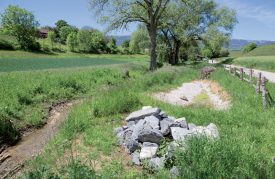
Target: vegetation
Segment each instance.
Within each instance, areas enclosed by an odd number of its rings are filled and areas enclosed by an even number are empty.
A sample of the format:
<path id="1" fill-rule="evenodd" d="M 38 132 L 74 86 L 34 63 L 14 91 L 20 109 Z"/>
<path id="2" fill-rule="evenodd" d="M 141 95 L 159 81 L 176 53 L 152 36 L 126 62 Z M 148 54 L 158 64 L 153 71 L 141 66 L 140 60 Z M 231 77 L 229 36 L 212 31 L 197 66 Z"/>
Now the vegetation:
<path id="1" fill-rule="evenodd" d="M 34 15 L 30 12 L 25 9 L 20 8 L 17 6 L 12 6 L 10 5 L 1 16 L 1 24 L 5 31 L 9 34 L 15 37 L 17 41 L 22 49 L 26 50 L 30 49 L 31 50 L 40 50 L 40 45 L 35 42 L 35 38 L 37 34 L 36 32 L 37 26 L 38 28 L 38 23 L 35 19 Z"/>
<path id="2" fill-rule="evenodd" d="M 226 111 L 217 111 L 204 106 L 192 106 L 184 108 L 168 104 L 155 100 L 149 96 L 153 92 L 164 90 L 177 86 L 183 82 L 187 82 L 196 79 L 199 75 L 196 68 L 176 67 L 166 67 L 152 74 L 147 72 L 145 66 L 133 65 L 128 65 L 121 67 L 129 69 L 132 75 L 130 79 L 124 80 L 120 77 L 116 78 L 109 78 L 119 72 L 113 69 L 101 77 L 107 78 L 110 85 L 106 88 L 94 87 L 96 88 L 90 93 L 94 100 L 88 100 L 73 110 L 69 118 L 64 124 L 59 134 L 49 145 L 45 153 L 38 157 L 29 164 L 31 172 L 40 171 L 43 166 L 47 166 L 50 173 L 54 173 L 62 176 L 62 167 L 56 163 L 66 160 L 66 151 L 71 150 L 77 152 L 82 151 L 80 155 L 74 156 L 74 160 L 79 160 L 83 162 L 88 158 L 99 166 L 106 166 L 99 170 L 95 170 L 97 176 L 100 177 L 114 178 L 119 177 L 126 178 L 159 177 L 157 176 L 168 177 L 169 172 L 165 171 L 153 174 L 145 170 L 141 171 L 128 166 L 122 153 L 116 145 L 116 141 L 112 129 L 117 126 L 120 126 L 126 112 L 134 110 L 146 105 L 158 106 L 170 114 L 172 114 L 176 117 L 186 116 L 188 121 L 203 125 L 213 122 L 218 125 L 221 135 L 221 139 L 213 143 L 203 140 L 192 140 L 186 151 L 179 151 L 176 158 L 175 163 L 180 166 L 180 175 L 189 178 L 220 178 L 218 177 L 230 178 L 236 176 L 257 178 L 260 176 L 264 178 L 272 178 L 272 172 L 274 168 L 270 160 L 274 152 L 273 146 L 275 137 L 272 132 L 274 127 L 273 120 L 270 116 L 274 116 L 274 108 L 263 110 L 261 104 L 261 97 L 257 95 L 252 87 L 237 80 L 232 76 L 220 69 L 212 75 L 212 79 L 220 83 L 224 89 L 230 92 L 232 103 L 232 107 Z M 83 143 L 73 144 L 81 135 Z M 275 91 L 275 85 L 269 85 L 271 92 Z M 60 166 L 57 170 L 52 170 L 55 165 Z M 102 89 L 100 96 L 98 93 L 98 88 Z M 246 91 L 246 96 L 241 95 L 243 91 Z M 92 149 L 94 155 L 89 155 Z M 110 162 L 109 158 L 116 162 Z M 90 168 L 95 169 L 93 164 Z M 119 156 L 115 153 L 119 151 Z"/>
<path id="3" fill-rule="evenodd" d="M 245 67 L 258 69 L 265 70 L 273 72 L 275 72 L 275 56 L 252 56 L 250 57 L 240 57 L 236 59 L 234 59 L 233 63 L 237 65 L 243 66 Z"/>
<path id="4" fill-rule="evenodd" d="M 255 43 L 251 43 L 247 44 L 243 49 L 243 52 L 246 53 L 247 53 L 257 48 L 257 44 Z"/>

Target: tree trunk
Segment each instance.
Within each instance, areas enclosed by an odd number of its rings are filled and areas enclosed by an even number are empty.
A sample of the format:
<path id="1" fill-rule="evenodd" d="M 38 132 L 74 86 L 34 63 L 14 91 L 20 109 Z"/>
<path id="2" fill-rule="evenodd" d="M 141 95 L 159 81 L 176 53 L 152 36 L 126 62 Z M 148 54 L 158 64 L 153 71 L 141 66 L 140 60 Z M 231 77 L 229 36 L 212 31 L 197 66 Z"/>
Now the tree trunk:
<path id="1" fill-rule="evenodd" d="M 179 62 L 179 55 L 180 45 L 180 41 L 178 41 L 174 39 L 174 45 L 172 50 L 171 59 L 171 64 L 173 65 L 177 65 Z"/>
<path id="2" fill-rule="evenodd" d="M 149 34 L 151 43 L 150 56 L 150 70 L 153 71 L 157 69 L 157 55 L 156 51 L 157 45 L 157 28 L 153 25 L 149 25 L 151 26 L 147 26 L 147 27 Z"/>

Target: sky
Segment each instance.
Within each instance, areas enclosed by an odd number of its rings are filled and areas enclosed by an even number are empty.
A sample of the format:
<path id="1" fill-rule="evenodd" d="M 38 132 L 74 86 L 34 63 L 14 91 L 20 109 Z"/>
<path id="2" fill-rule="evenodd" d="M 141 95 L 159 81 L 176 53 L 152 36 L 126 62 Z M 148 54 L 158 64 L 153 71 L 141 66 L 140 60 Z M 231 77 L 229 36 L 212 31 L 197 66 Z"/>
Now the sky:
<path id="1" fill-rule="evenodd" d="M 54 24 L 57 20 L 62 19 L 66 20 L 70 24 L 76 26 L 80 28 L 84 26 L 90 26 L 97 29 L 105 31 L 106 27 L 102 25 L 97 23 L 97 18 L 91 9 L 89 11 L 88 0 L 0 0 L 0 12 L 1 14 L 8 5 L 17 5 L 30 11 L 33 12 L 36 18 L 39 22 L 41 26 L 49 25 L 54 27 Z M 220 6 L 227 6 L 236 10 L 239 23 L 236 26 L 232 35 L 232 38 L 238 39 L 255 40 L 275 40 L 275 0 L 216 0 Z M 113 35 L 129 35 L 136 29 L 136 24 L 132 24 L 129 29 L 125 30 L 121 30 L 110 33 Z"/>

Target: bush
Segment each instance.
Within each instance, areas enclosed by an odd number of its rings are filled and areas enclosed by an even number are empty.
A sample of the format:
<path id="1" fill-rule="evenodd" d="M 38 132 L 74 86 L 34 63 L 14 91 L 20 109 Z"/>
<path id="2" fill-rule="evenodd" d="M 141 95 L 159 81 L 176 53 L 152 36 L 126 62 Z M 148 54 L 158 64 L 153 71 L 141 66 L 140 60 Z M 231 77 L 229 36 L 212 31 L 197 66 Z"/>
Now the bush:
<path id="1" fill-rule="evenodd" d="M 255 43 L 251 43 L 247 44 L 243 49 L 243 52 L 246 53 L 247 53 L 257 48 L 257 44 Z"/>
<path id="2" fill-rule="evenodd" d="M 3 50 L 14 50 L 14 49 L 13 45 L 9 42 L 5 40 L 0 39 L 0 49 Z"/>
<path id="3" fill-rule="evenodd" d="M 12 119 L 8 118 L 6 115 L 0 113 L 0 144 L 1 146 L 1 142 L 12 144 L 17 141 L 18 141 L 20 137 L 20 133 L 16 130 L 14 126 L 13 127 Z"/>
<path id="4" fill-rule="evenodd" d="M 228 57 L 230 53 L 228 49 L 222 48 L 220 52 L 220 55 L 218 56 L 223 57 Z"/>
<path id="5" fill-rule="evenodd" d="M 182 178 L 188 178 L 192 179 L 199 178 L 272 178 L 272 168 L 266 168 L 266 166 L 269 166 L 265 161 L 264 157 L 260 156 L 251 155 L 248 150 L 243 150 L 239 144 L 235 141 L 229 140 L 224 138 L 217 141 L 210 141 L 205 138 L 193 138 L 187 141 L 186 150 L 180 150 L 176 152 L 176 164 L 179 168 L 180 174 Z"/>
<path id="6" fill-rule="evenodd" d="M 34 43 L 30 43 L 28 47 L 29 50 L 34 51 L 40 51 L 41 50 L 41 46 L 40 43 L 36 42 L 32 42 Z"/>
<path id="7" fill-rule="evenodd" d="M 118 113 L 126 113 L 130 112 L 138 107 L 141 103 L 137 95 L 126 90 L 116 89 L 114 91 L 113 89 L 111 93 L 110 91 L 104 93 L 99 97 L 96 98 L 94 103 L 93 106 L 93 113 L 95 117 L 99 117 L 108 116 L 114 115 Z"/>

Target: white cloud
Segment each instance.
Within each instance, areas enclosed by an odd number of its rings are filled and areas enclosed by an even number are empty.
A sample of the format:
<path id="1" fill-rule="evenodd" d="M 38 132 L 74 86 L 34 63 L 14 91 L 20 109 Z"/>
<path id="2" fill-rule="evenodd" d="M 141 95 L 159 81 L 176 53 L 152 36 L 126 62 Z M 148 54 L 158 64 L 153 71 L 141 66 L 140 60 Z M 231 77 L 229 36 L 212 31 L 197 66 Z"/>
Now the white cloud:
<path id="1" fill-rule="evenodd" d="M 270 10 L 266 7 L 262 5 L 258 6 L 253 6 L 247 3 L 242 2 L 234 0 L 218 0 L 216 1 L 222 5 L 225 5 L 234 9 L 237 11 L 238 16 L 248 18 L 250 18 L 262 23 L 270 28 L 274 28 L 275 30 L 275 11 L 272 11 Z"/>

